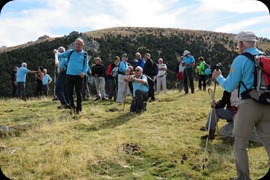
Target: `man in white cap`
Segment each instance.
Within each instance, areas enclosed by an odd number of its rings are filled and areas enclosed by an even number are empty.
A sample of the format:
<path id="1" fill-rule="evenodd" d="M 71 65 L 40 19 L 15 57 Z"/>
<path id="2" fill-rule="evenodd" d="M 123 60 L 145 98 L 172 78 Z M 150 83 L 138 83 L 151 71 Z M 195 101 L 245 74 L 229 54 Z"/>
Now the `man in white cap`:
<path id="1" fill-rule="evenodd" d="M 254 76 L 254 65 L 253 61 L 241 54 L 247 52 L 253 55 L 263 54 L 256 47 L 257 37 L 253 32 L 247 31 L 241 31 L 235 38 L 238 44 L 239 51 L 239 55 L 235 58 L 231 66 L 230 72 L 226 79 L 223 77 L 220 70 L 215 70 L 212 75 L 212 78 L 216 80 L 226 91 L 231 92 L 242 82 L 245 84 L 246 88 L 241 83 L 240 87 L 241 101 L 239 108 L 234 121 L 234 126 L 233 130 L 234 138 L 234 154 L 236 162 L 237 178 L 230 178 L 233 180 L 250 180 L 249 171 L 249 166 L 247 150 L 250 136 L 255 125 L 256 129 L 256 132 L 261 141 L 266 149 L 270 160 L 270 105 L 261 104 L 255 101 L 249 97 L 244 96 L 244 92 L 249 89 L 253 86 Z"/>
<path id="2" fill-rule="evenodd" d="M 193 56 L 192 56 L 188 50 L 186 50 L 183 52 L 184 72 L 183 70 L 184 84 L 184 88 L 185 94 L 188 94 L 188 86 L 190 87 L 191 91 L 191 93 L 194 93 L 194 81 L 193 72 L 193 68 L 195 65 L 195 60 Z"/>

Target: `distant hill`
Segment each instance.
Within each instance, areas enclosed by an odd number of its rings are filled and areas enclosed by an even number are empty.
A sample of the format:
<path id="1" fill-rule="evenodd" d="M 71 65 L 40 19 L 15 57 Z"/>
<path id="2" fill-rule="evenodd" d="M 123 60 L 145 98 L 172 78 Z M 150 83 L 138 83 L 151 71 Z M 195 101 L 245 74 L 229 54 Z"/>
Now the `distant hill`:
<path id="1" fill-rule="evenodd" d="M 168 88 L 175 87 L 175 72 L 177 60 L 185 49 L 189 50 L 196 59 L 200 56 L 204 57 L 207 63 L 214 65 L 221 61 L 223 65 L 222 69 L 224 74 L 228 73 L 229 68 L 232 61 L 237 54 L 236 44 L 233 40 L 235 34 L 222 33 L 207 31 L 193 30 L 170 28 L 131 27 L 116 27 L 81 33 L 77 32 L 73 32 L 66 36 L 54 38 L 43 36 L 36 41 L 12 47 L 4 47 L 0 48 L 0 86 L 1 92 L 0 96 L 5 97 L 9 97 L 11 93 L 11 89 L 10 78 L 11 69 L 15 65 L 19 66 L 23 62 L 28 62 L 28 69 L 36 69 L 40 64 L 48 69 L 48 72 L 52 77 L 54 73 L 54 67 L 52 50 L 63 45 L 66 49 L 73 48 L 73 42 L 78 37 L 82 37 L 85 42 L 85 50 L 89 52 L 90 57 L 100 56 L 106 67 L 112 62 L 113 57 L 117 55 L 121 56 L 122 53 L 127 53 L 131 64 L 135 54 L 138 50 L 143 55 L 148 51 L 151 55 L 152 59 L 156 62 L 159 57 L 163 58 L 168 67 Z M 35 96 L 35 81 L 33 76 L 29 75 L 27 79 L 27 85 L 28 96 Z M 261 38 L 258 44 L 258 48 L 269 53 L 270 40 L 265 38 Z M 90 59 L 90 67 L 94 60 Z"/>

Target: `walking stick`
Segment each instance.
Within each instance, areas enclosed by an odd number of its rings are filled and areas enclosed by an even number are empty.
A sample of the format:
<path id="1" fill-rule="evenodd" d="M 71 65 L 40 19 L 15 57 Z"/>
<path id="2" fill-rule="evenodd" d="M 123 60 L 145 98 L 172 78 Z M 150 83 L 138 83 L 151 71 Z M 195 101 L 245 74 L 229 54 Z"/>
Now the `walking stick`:
<path id="1" fill-rule="evenodd" d="M 212 119 L 212 114 L 214 110 L 215 112 L 215 106 L 214 105 L 215 101 L 216 85 L 217 84 L 215 79 L 214 86 L 214 90 L 212 94 L 212 103 L 213 107 L 211 108 L 214 108 L 212 111 L 211 109 L 210 116 L 210 120 L 208 126 L 208 135 L 206 140 L 205 151 L 205 155 L 207 152 L 209 139 L 210 131 L 210 127 Z M 207 161 L 208 160 L 207 157 L 203 159 L 203 163 L 202 167 L 203 171 L 206 167 L 206 164 L 205 164 Z M 219 70 L 219 68 L 221 65 L 221 63 L 217 63 L 215 69 L 218 70 Z M 216 116 L 215 117 L 216 119 Z"/>
<path id="2" fill-rule="evenodd" d="M 126 100 L 127 94 L 128 82 L 129 81 L 125 82 L 124 95 L 123 109 L 123 113 L 125 109 L 125 107 Z"/>

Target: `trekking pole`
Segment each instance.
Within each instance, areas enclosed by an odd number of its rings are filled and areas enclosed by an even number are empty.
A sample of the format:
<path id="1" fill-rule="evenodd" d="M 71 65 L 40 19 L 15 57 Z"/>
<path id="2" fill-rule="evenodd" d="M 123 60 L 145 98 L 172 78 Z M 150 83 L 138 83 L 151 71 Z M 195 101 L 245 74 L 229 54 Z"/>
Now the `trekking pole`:
<path id="1" fill-rule="evenodd" d="M 208 126 L 208 135 L 206 139 L 205 151 L 205 155 L 207 154 L 208 146 L 210 131 L 210 127 L 212 119 L 212 114 L 214 110 L 215 109 L 211 110 L 210 114 L 210 118 Z M 217 84 L 215 79 L 214 86 L 214 90 L 212 94 L 212 103 L 213 107 L 211 108 L 215 108 L 214 104 L 215 102 L 216 85 Z M 206 167 L 206 162 L 208 161 L 207 157 L 203 159 L 203 163 L 202 167 L 203 171 Z M 221 63 L 218 63 L 215 68 L 217 70 L 219 70 L 219 68 L 221 65 Z"/>
<path id="2" fill-rule="evenodd" d="M 127 94 L 128 82 L 125 82 L 124 95 L 123 109 L 123 113 L 125 109 L 125 106 Z"/>

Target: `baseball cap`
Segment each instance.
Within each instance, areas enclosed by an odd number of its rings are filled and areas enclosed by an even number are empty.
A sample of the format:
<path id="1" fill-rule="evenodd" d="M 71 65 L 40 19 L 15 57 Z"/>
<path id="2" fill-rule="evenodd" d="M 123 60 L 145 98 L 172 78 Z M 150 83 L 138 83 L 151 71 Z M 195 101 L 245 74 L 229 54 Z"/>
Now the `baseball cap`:
<path id="1" fill-rule="evenodd" d="M 234 40 L 239 41 L 255 41 L 255 42 L 257 41 L 257 37 L 253 32 L 249 31 L 242 31 L 236 35 L 234 39 Z"/>
<path id="2" fill-rule="evenodd" d="M 124 53 L 123 52 L 122 57 L 128 57 L 126 53 Z"/>

